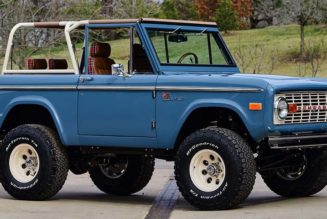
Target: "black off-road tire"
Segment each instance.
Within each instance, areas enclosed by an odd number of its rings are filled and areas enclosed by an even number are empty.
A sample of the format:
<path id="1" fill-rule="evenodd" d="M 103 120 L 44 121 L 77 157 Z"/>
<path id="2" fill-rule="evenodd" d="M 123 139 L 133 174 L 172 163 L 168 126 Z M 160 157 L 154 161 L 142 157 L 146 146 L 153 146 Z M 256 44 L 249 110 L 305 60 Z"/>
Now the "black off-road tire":
<path id="1" fill-rule="evenodd" d="M 238 205 L 246 199 L 252 190 L 255 181 L 256 167 L 252 151 L 245 141 L 237 134 L 233 131 L 222 128 L 210 127 L 194 132 L 184 140 L 180 146 L 177 152 L 175 164 L 175 176 L 179 190 L 187 201 L 194 206 L 200 209 L 207 210 L 220 210 L 233 208 Z M 213 191 L 204 191 L 198 188 L 192 180 L 190 167 L 192 159 L 199 152 L 201 153 L 205 151 L 212 151 L 220 156 L 224 163 L 226 172 L 224 180 L 222 180 L 220 187 Z"/>
<path id="2" fill-rule="evenodd" d="M 154 160 L 152 157 L 148 157 L 137 155 L 127 155 L 128 163 L 127 167 L 125 171 L 120 177 L 116 178 L 110 178 L 105 175 L 101 169 L 102 168 L 98 165 L 90 169 L 89 172 L 91 178 L 94 184 L 102 191 L 108 194 L 119 195 L 127 195 L 135 193 L 143 189 L 147 185 L 151 178 L 154 170 Z"/>
<path id="3" fill-rule="evenodd" d="M 279 174 L 277 170 L 269 173 L 262 174 L 262 177 L 267 186 L 274 192 L 279 195 L 286 197 L 303 197 L 313 195 L 319 192 L 326 186 L 327 182 L 327 149 L 313 149 L 305 151 L 305 156 L 307 160 L 307 165 L 303 173 L 300 177 L 296 178 L 293 180 L 286 179 Z"/>
<path id="4" fill-rule="evenodd" d="M 63 186 L 67 176 L 68 168 L 68 161 L 66 152 L 61 144 L 57 135 L 53 130 L 45 126 L 29 124 L 27 125 L 21 125 L 9 132 L 5 137 L 1 148 L 0 149 L 0 180 L 5 190 L 12 196 L 18 199 L 27 200 L 43 200 L 48 199 L 55 195 Z M 23 152 L 26 159 L 25 153 L 29 154 L 33 149 L 39 158 L 39 168 L 34 177 L 28 182 L 20 181 L 15 178 L 10 168 L 10 157 L 15 155 L 14 150 L 19 152 L 26 144 L 29 149 L 28 152 Z M 11 168 L 22 166 L 19 162 L 12 158 Z"/>

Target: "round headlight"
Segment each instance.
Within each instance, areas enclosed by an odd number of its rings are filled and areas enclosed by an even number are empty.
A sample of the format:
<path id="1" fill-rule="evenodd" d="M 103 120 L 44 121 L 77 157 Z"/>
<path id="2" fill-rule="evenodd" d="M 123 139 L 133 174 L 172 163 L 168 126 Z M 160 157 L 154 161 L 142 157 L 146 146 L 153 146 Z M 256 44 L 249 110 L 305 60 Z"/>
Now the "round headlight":
<path id="1" fill-rule="evenodd" d="M 277 100 L 276 109 L 277 109 L 277 113 L 280 119 L 285 119 L 287 117 L 288 113 L 288 104 L 285 98 L 282 97 Z"/>

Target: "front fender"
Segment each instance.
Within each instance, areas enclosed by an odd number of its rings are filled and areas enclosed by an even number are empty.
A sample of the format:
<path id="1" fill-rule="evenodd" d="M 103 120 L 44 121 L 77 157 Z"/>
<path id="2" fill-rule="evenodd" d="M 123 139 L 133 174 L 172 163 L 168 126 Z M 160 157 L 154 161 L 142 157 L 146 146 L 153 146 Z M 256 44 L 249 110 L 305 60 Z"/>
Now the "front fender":
<path id="1" fill-rule="evenodd" d="M 263 132 L 263 124 L 262 122 L 258 122 L 255 118 L 256 117 L 263 117 L 263 116 L 262 112 L 257 112 L 255 113 L 256 115 L 253 114 L 253 111 L 248 110 L 248 108 L 246 109 L 240 104 L 231 100 L 225 99 L 202 99 L 204 100 L 195 101 L 190 104 L 186 109 L 183 114 L 180 121 L 179 120 L 179 125 L 177 130 L 174 130 L 178 133 L 181 129 L 186 120 L 192 112 L 198 109 L 203 108 L 223 108 L 231 110 L 237 114 L 240 117 L 244 124 L 247 129 L 250 133 L 252 138 L 257 139 L 261 137 L 263 133 L 260 133 L 261 129 Z"/>
<path id="2" fill-rule="evenodd" d="M 248 109 L 248 104 L 251 100 L 251 98 L 247 99 L 250 101 L 236 101 L 232 99 L 224 98 L 208 98 L 206 99 L 201 99 L 195 100 L 191 102 L 185 107 L 179 107 L 184 110 L 180 114 L 176 113 L 171 113 L 171 115 L 175 115 L 176 119 L 174 123 L 168 124 L 167 120 L 168 121 L 174 121 L 174 118 L 165 118 L 165 116 L 159 121 L 158 130 L 158 146 L 161 147 L 170 148 L 174 147 L 177 138 L 184 124 L 189 116 L 196 110 L 203 108 L 224 108 L 232 111 L 236 113 L 240 118 L 249 132 L 251 136 L 254 140 L 259 141 L 264 137 L 266 130 L 264 124 L 264 111 L 252 111 Z M 166 128 L 168 127 L 173 127 L 173 129 Z M 162 115 L 165 113 L 161 113 L 161 117 Z M 261 102 L 263 103 L 263 99 Z M 160 108 L 157 109 L 160 110 Z"/>

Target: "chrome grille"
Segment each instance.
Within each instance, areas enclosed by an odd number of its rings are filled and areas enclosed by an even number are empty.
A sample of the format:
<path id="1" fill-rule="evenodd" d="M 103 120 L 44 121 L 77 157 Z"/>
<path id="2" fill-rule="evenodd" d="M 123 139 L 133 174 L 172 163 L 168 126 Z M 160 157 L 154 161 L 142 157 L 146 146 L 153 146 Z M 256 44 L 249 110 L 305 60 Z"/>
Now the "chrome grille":
<path id="1" fill-rule="evenodd" d="M 286 119 L 284 124 L 301 123 L 312 123 L 327 122 L 327 110 L 325 106 L 327 105 L 327 91 L 318 91 L 316 92 L 292 92 L 284 94 L 286 99 L 289 104 L 293 103 L 302 108 L 307 107 L 307 110 L 299 110 L 295 113 L 289 113 Z M 316 107 L 320 109 L 309 109 L 308 111 L 308 107 Z"/>

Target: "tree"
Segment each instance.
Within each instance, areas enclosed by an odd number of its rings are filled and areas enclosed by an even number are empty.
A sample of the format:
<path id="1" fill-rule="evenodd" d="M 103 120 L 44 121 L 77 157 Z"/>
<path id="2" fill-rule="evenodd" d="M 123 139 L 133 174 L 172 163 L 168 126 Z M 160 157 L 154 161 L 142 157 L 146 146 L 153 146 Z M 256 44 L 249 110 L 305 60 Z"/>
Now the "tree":
<path id="1" fill-rule="evenodd" d="M 215 13 L 218 6 L 218 0 L 194 0 L 195 8 L 197 9 L 198 15 L 201 20 L 211 21 L 215 21 Z"/>
<path id="2" fill-rule="evenodd" d="M 157 1 L 153 0 L 117 0 L 114 5 L 113 16 L 115 18 L 132 18 L 151 17 L 155 17 L 159 16 L 160 9 L 160 5 Z"/>
<path id="3" fill-rule="evenodd" d="M 239 27 L 244 28 L 248 28 L 250 25 L 250 18 L 252 17 L 253 11 L 253 0 L 232 0 L 234 9 L 237 13 L 238 23 L 239 23 Z M 222 1 L 220 0 L 219 3 L 219 5 Z"/>
<path id="4" fill-rule="evenodd" d="M 285 0 L 285 3 L 290 15 L 292 19 L 300 25 L 300 39 L 301 37 L 300 46 L 300 54 L 302 58 L 304 56 L 305 46 L 305 26 L 311 23 L 312 22 L 318 22 L 322 21 L 324 15 L 323 10 L 322 10 L 326 4 L 326 0 Z"/>
<path id="5" fill-rule="evenodd" d="M 15 24 L 22 22 L 34 22 L 50 20 L 57 20 L 60 15 L 61 8 L 65 7 L 65 1 L 45 0 L 32 1 L 22 0 L 14 0 L 10 1 L 0 1 L 0 32 L 1 46 L 4 50 L 6 48 L 6 44 L 10 31 Z M 13 60 L 18 67 L 23 68 L 25 64 L 26 57 L 28 57 L 35 53 L 39 48 L 48 44 L 54 43 L 54 39 L 58 39 L 56 31 L 51 31 L 44 29 L 33 30 L 29 29 L 25 29 L 24 31 L 21 30 L 16 33 L 14 40 L 14 48 L 16 52 L 16 58 Z M 32 48 L 34 49 L 28 49 L 27 45 Z"/>
<path id="6" fill-rule="evenodd" d="M 181 19 L 185 20 L 196 19 L 197 17 L 197 13 L 193 1 L 187 0 L 166 0 L 160 5 L 161 11 L 161 17 L 165 18 L 174 19 Z"/>
<path id="7" fill-rule="evenodd" d="M 161 17 L 166 18 L 175 19 L 179 19 L 179 15 L 181 15 L 177 12 L 176 5 L 175 7 L 176 0 L 165 0 L 161 5 Z"/>
<path id="8" fill-rule="evenodd" d="M 116 2 L 113 0 L 102 0 L 101 3 L 102 14 L 106 17 L 111 18 L 113 15 L 114 3 Z"/>
<path id="9" fill-rule="evenodd" d="M 227 32 L 230 30 L 236 29 L 238 27 L 237 20 L 237 16 L 235 11 L 234 10 L 231 0 L 221 0 L 217 9 L 216 14 L 216 21 L 220 29 L 226 32 Z"/>
<path id="10" fill-rule="evenodd" d="M 251 19 L 251 27 L 254 28 L 261 22 L 266 22 L 268 26 L 273 25 L 274 19 L 274 18 L 278 18 L 284 11 L 283 12 L 284 7 L 282 7 L 283 5 L 283 0 L 254 0 L 253 3 L 253 13 L 250 19 Z"/>

